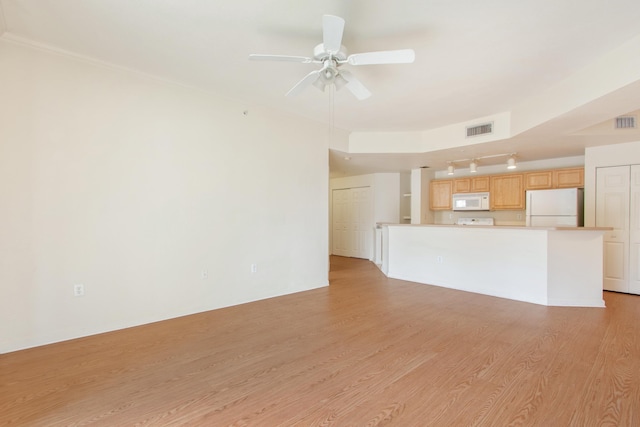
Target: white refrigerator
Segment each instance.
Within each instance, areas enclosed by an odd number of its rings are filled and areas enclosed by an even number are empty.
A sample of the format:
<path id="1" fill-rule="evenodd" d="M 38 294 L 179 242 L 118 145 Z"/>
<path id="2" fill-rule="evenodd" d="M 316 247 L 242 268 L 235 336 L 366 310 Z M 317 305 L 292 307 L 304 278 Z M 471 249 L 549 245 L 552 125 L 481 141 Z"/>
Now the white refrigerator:
<path id="1" fill-rule="evenodd" d="M 530 190 L 526 192 L 526 226 L 545 226 L 549 227 L 553 226 L 574 227 L 583 226 L 584 222 L 583 205 L 583 189 L 574 188 L 564 189 Z"/>

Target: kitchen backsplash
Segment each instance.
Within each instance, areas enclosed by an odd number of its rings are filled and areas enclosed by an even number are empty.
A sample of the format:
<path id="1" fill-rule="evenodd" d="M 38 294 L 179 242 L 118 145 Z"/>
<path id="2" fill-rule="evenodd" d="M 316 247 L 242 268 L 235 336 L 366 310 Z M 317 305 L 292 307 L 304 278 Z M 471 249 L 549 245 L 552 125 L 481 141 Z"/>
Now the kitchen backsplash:
<path id="1" fill-rule="evenodd" d="M 458 218 L 463 218 L 470 217 L 481 218 L 492 217 L 496 226 L 525 226 L 525 210 L 518 210 L 516 211 L 438 211 L 434 212 L 434 224 L 456 224 Z"/>

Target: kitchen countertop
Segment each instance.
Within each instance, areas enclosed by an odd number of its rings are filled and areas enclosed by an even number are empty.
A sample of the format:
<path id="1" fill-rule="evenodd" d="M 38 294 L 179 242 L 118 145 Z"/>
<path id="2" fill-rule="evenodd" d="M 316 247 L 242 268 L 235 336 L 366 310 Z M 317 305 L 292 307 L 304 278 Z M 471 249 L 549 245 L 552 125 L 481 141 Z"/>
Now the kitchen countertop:
<path id="1" fill-rule="evenodd" d="M 611 227 L 551 227 L 529 226 L 505 225 L 468 225 L 446 224 L 408 224 L 386 223 L 378 223 L 377 226 L 382 227 L 388 226 L 409 227 L 444 227 L 481 229 L 507 229 L 530 230 L 544 230 L 567 231 L 610 231 L 614 229 Z"/>

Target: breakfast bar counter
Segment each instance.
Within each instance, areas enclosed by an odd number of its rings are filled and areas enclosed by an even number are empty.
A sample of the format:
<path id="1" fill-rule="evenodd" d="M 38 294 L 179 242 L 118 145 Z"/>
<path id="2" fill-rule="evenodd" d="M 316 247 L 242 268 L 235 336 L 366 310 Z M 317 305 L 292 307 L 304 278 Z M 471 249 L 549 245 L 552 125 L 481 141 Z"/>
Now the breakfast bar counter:
<path id="1" fill-rule="evenodd" d="M 553 306 L 605 307 L 602 293 L 603 271 L 603 233 L 610 228 L 559 227 L 479 226 L 435 225 L 379 224 L 381 235 L 378 261 L 382 270 L 388 277 L 539 304 Z"/>

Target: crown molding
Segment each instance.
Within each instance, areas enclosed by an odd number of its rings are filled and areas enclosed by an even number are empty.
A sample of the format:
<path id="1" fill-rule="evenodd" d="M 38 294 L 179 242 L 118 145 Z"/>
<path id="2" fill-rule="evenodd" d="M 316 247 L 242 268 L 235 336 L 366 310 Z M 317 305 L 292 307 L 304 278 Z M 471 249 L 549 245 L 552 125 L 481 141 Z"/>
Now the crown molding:
<path id="1" fill-rule="evenodd" d="M 190 84 L 156 75 L 129 67 L 119 65 L 89 56 L 80 54 L 44 43 L 39 42 L 5 31 L 0 37 L 0 41 L 6 42 L 29 49 L 40 51 L 44 53 L 59 56 L 100 68 L 107 69 L 115 72 L 132 75 L 170 85 L 212 96 L 221 97 L 237 101 L 237 99 L 209 90 L 204 89 Z"/>
<path id="2" fill-rule="evenodd" d="M 113 69 L 117 69 L 125 71 L 141 73 L 135 70 L 117 65 L 104 61 L 85 55 L 80 54 L 51 45 L 35 41 L 6 31 L 2 38 L 2 39 L 10 43 L 37 50 L 70 58 L 77 60 L 94 64 Z"/>
<path id="3" fill-rule="evenodd" d="M 197 88 L 183 83 L 135 69 L 105 61 L 89 56 L 77 53 L 44 43 L 38 42 L 31 39 L 16 35 L 10 32 L 6 32 L 0 36 L 0 39 L 13 44 L 27 48 L 36 50 L 51 54 L 60 56 L 80 62 L 122 73 L 128 74 L 132 74 L 158 81 L 163 83 L 175 85 L 190 89 L 198 90 Z"/>

